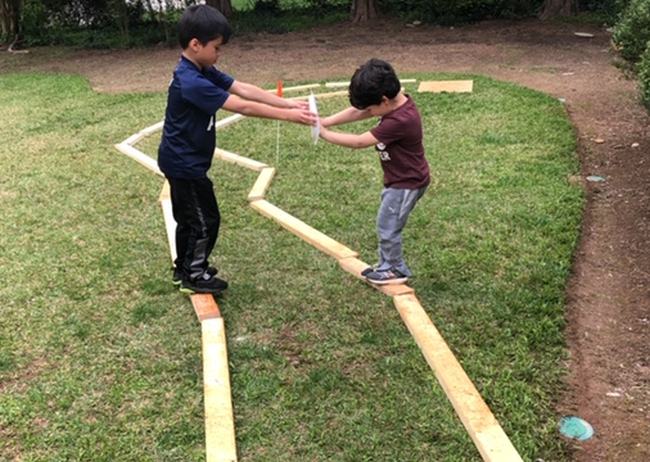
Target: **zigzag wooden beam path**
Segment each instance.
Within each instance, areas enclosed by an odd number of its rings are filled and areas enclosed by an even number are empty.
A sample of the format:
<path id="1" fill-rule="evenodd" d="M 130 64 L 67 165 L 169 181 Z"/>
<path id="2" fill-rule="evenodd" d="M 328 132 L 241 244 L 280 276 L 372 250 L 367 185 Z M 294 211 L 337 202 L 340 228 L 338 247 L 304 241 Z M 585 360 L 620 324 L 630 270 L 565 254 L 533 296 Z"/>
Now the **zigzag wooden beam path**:
<path id="1" fill-rule="evenodd" d="M 267 190 L 276 172 L 275 168 L 269 167 L 267 168 L 263 168 L 255 183 L 253 187 L 250 191 L 247 197 L 248 201 L 252 201 L 259 200 L 264 198 Z"/>
<path id="2" fill-rule="evenodd" d="M 354 257 L 349 257 L 347 258 L 338 259 L 338 262 L 342 269 L 365 282 L 370 286 L 386 295 L 391 296 L 414 293 L 414 289 L 404 284 L 400 284 L 378 285 L 369 283 L 360 273 L 370 265 Z"/>
<path id="3" fill-rule="evenodd" d="M 429 81 L 421 82 L 418 89 L 418 92 L 432 92 L 436 93 L 445 92 L 450 92 L 471 93 L 473 89 L 473 80 L 454 80 L 452 81 Z"/>
<path id="4" fill-rule="evenodd" d="M 214 298 L 211 294 L 193 294 L 191 298 L 192 305 L 201 324 L 203 361 L 204 399 L 206 450 L 206 462 L 237 462 L 234 420 L 231 398 L 224 322 Z M 117 149 L 156 173 L 162 175 L 154 160 L 131 145 L 162 128 L 162 123 L 158 123 L 142 130 L 116 146 Z M 172 262 L 176 259 L 175 236 L 176 223 L 172 211 L 169 184 L 165 181 L 159 197 L 166 229 Z M 221 127 L 240 120 L 242 116 L 230 117 L 222 120 Z"/>
<path id="5" fill-rule="evenodd" d="M 283 227 L 323 252 L 337 259 L 352 257 L 357 257 L 357 253 L 326 235 L 310 226 L 265 200 L 258 200 L 250 203 L 251 207 L 263 215 L 274 220 Z"/>
<path id="6" fill-rule="evenodd" d="M 485 462 L 520 462 L 522 459 L 471 381 L 424 310 L 411 287 L 400 284 L 373 287 L 392 298 L 398 312 L 419 347 Z M 208 462 L 235 462 L 237 457 L 229 378 L 224 325 L 214 298 L 206 294 L 192 295 L 192 303 L 202 327 L 206 434 L 206 458 Z M 275 169 L 263 163 L 217 148 L 215 156 L 225 161 L 233 163 L 260 173 L 248 196 L 251 207 L 263 215 L 274 220 L 286 229 L 325 253 L 337 259 L 342 269 L 360 279 L 364 279 L 360 274 L 368 265 L 357 258 L 357 253 L 263 199 L 275 173 Z M 153 160 L 130 145 L 162 127 L 160 123 L 143 130 L 116 146 L 118 150 L 133 158 L 157 174 L 161 174 Z M 444 82 L 422 82 L 419 91 L 472 91 L 472 81 L 455 81 L 452 85 Z M 170 202 L 167 184 L 161 193 L 160 200 L 163 207 L 171 252 L 174 256 L 170 210 L 166 213 L 165 204 Z M 232 116 L 217 123 L 217 127 L 223 127 L 242 119 Z M 320 98 L 345 95 L 347 90 L 316 95 Z M 409 82 L 415 79 L 406 79 L 401 82 Z M 306 98 L 302 96 L 291 99 Z"/>
<path id="7" fill-rule="evenodd" d="M 172 264 L 175 262 L 177 254 L 175 238 L 176 224 L 174 219 L 170 195 L 169 182 L 165 181 L 159 197 L 159 201 L 161 205 L 166 232 Z"/>
<path id="8" fill-rule="evenodd" d="M 256 171 L 260 171 L 265 168 L 269 167 L 268 165 L 239 155 L 219 148 L 217 148 L 214 153 L 216 157 L 227 162 L 233 163 L 240 166 Z"/>
<path id="9" fill-rule="evenodd" d="M 498 462 L 521 462 L 522 460 L 518 453 L 473 384 L 420 304 L 414 294 L 394 296 L 394 303 L 401 317 L 420 348 L 426 360 L 434 372 L 438 380 L 484 460 Z"/>
<path id="10" fill-rule="evenodd" d="M 158 167 L 157 161 L 143 153 L 137 149 L 130 145 L 125 143 L 115 144 L 115 148 L 124 154 L 130 157 L 138 162 L 148 169 L 160 176 L 164 176 Z"/>

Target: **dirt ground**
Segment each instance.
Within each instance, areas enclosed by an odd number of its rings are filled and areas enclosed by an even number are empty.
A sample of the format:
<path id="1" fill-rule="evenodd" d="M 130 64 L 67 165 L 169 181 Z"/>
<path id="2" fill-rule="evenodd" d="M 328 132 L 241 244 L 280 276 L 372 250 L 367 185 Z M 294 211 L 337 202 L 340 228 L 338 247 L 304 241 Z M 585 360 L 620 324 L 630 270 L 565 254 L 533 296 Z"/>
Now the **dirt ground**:
<path id="1" fill-rule="evenodd" d="M 564 99 L 578 136 L 581 173 L 587 196 L 581 239 L 576 252 L 567 294 L 567 336 L 570 353 L 565 393 L 557 398 L 558 415 L 577 414 L 591 423 L 597 434 L 589 441 L 572 444 L 575 461 L 650 461 L 650 118 L 638 101 L 637 85 L 615 66 L 608 32 L 599 27 L 529 20 L 522 22 L 493 21 L 457 28 L 427 26 L 411 27 L 379 21 L 365 26 L 342 24 L 282 35 L 261 34 L 234 38 L 224 51 L 219 66 L 240 80 L 268 84 L 280 79 L 290 81 L 348 77 L 359 64 L 373 56 L 391 61 L 399 73 L 421 71 L 478 73 L 524 85 Z M 62 51 L 37 48 L 28 54 L 0 57 L 0 70 L 36 70 L 86 74 L 95 90 L 110 92 L 151 90 L 164 91 L 179 53 L 176 49 L 153 48 L 123 51 Z M 590 175 L 599 175 L 606 180 L 595 184 L 583 179 Z M 577 37 L 573 32 L 590 32 L 594 38 Z"/>

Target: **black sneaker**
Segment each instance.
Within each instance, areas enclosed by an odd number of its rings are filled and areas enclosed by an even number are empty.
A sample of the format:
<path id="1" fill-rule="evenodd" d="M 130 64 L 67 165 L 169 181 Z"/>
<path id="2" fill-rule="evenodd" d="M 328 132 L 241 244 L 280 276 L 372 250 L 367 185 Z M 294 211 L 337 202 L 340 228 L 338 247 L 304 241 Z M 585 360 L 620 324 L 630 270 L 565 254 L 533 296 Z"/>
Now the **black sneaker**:
<path id="1" fill-rule="evenodd" d="M 396 270 L 386 270 L 384 271 L 372 271 L 365 275 L 366 279 L 370 282 L 374 284 L 380 285 L 395 284 L 400 284 L 404 283 L 408 281 L 408 277 Z"/>
<path id="2" fill-rule="evenodd" d="M 187 294 L 202 293 L 206 293 L 219 294 L 228 287 L 228 282 L 210 274 L 207 270 L 202 276 L 194 280 L 183 280 L 180 285 L 180 291 Z"/>
<path id="3" fill-rule="evenodd" d="M 175 285 L 180 285 L 182 281 L 182 276 L 183 274 L 181 269 L 174 267 L 173 270 L 172 283 Z"/>
<path id="4" fill-rule="evenodd" d="M 173 268 L 172 284 L 177 285 L 181 285 L 182 279 L 183 279 L 183 275 L 182 270 L 177 268 Z M 218 273 L 218 269 L 215 268 L 210 266 L 211 267 L 208 267 L 206 271 L 209 275 L 214 276 Z"/>
<path id="5" fill-rule="evenodd" d="M 361 276 L 365 277 L 370 273 L 376 270 L 374 268 L 369 266 L 370 267 L 365 268 L 360 274 L 361 274 Z"/>

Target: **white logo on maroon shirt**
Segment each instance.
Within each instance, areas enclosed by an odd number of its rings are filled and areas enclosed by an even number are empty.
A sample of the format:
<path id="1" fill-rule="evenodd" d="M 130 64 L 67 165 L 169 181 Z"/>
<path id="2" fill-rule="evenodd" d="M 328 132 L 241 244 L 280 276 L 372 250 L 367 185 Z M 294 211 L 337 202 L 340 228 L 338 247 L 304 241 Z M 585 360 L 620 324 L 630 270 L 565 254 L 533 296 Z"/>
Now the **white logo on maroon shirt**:
<path id="1" fill-rule="evenodd" d="M 386 146 L 385 144 L 380 142 L 375 147 L 380 157 L 381 162 L 382 161 L 389 161 L 391 160 L 390 155 L 388 151 L 386 151 Z"/>

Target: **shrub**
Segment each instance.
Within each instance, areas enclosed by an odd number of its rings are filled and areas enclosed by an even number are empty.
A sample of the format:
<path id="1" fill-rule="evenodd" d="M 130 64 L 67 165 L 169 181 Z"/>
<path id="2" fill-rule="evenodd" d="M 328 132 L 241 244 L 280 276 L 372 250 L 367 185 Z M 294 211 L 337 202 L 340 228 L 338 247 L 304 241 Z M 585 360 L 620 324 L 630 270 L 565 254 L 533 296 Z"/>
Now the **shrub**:
<path id="1" fill-rule="evenodd" d="M 525 0 L 521 1 L 513 0 L 379 0 L 381 13 L 392 12 L 406 20 L 419 20 L 429 23 L 445 25 L 451 25 L 477 21 L 482 19 L 500 17 L 517 17 L 534 15 L 543 0 Z"/>
<path id="2" fill-rule="evenodd" d="M 646 44 L 650 38 L 650 0 L 632 0 L 624 11 L 620 20 L 616 25 L 614 30 L 613 39 L 621 54 L 626 59 L 633 62 L 637 62 L 646 48 Z"/>
<path id="3" fill-rule="evenodd" d="M 641 91 L 642 95 L 642 99 L 645 106 L 650 110 L 650 41 L 648 41 L 646 45 L 646 49 L 642 55 L 640 61 L 638 65 L 638 74 Z"/>

